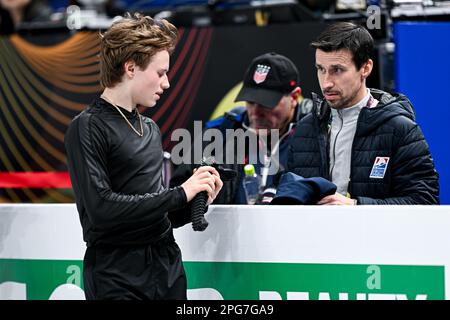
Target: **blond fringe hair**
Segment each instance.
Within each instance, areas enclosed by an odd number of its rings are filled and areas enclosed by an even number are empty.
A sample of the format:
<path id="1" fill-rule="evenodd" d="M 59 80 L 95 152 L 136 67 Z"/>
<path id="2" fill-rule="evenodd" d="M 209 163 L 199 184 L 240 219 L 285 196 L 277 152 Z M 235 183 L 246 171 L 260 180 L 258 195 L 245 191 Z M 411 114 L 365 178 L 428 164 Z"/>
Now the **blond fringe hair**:
<path id="1" fill-rule="evenodd" d="M 164 19 L 156 20 L 150 17 L 137 13 L 131 14 L 127 13 L 124 18 L 116 22 L 104 33 L 100 35 L 101 39 L 100 52 L 100 83 L 103 88 L 109 87 L 113 87 L 120 82 L 124 73 L 124 63 L 128 61 L 133 61 L 142 69 L 146 69 L 152 58 L 157 52 L 165 50 L 172 54 L 178 38 L 178 33 L 176 27 Z"/>

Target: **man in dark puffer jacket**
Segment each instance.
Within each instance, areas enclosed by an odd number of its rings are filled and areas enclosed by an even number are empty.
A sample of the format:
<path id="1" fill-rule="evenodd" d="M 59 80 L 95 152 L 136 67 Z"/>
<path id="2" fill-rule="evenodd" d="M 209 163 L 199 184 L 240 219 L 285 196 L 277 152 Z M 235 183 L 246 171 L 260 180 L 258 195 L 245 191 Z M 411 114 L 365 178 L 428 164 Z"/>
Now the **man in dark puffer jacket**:
<path id="1" fill-rule="evenodd" d="M 365 82 L 372 69 L 373 65 L 370 55 L 373 49 L 373 40 L 367 30 L 351 23 L 342 22 L 329 26 L 312 45 L 316 50 L 316 63 L 319 81 L 325 99 L 321 100 L 317 96 L 313 96 L 315 104 L 314 111 L 300 120 L 291 146 L 288 163 L 288 170 L 304 177 L 322 176 L 337 185 L 337 193 L 319 200 L 319 204 L 351 205 L 358 204 L 439 204 L 439 193 L 438 176 L 426 141 L 421 130 L 415 121 L 415 116 L 410 102 L 404 95 L 398 94 L 393 95 L 376 89 L 367 89 Z"/>

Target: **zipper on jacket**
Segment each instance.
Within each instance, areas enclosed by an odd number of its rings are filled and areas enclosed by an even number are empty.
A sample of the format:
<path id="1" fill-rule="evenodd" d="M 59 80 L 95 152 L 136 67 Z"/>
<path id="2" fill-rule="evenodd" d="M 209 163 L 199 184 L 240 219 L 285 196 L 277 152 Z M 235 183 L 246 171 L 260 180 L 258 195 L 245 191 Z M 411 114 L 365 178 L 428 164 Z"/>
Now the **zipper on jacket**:
<path id="1" fill-rule="evenodd" d="M 358 116 L 356 128 L 354 137 L 352 143 L 351 154 L 350 173 L 349 181 L 347 191 L 350 195 L 351 199 L 353 196 L 353 186 L 352 181 L 353 173 L 354 153 L 355 140 L 357 136 L 358 130 L 360 126 L 360 120 L 362 115 L 364 111 L 364 108 L 362 108 Z"/>
<path id="2" fill-rule="evenodd" d="M 330 177 L 332 180 L 332 175 L 335 165 L 336 158 L 335 154 L 336 150 L 336 143 L 339 135 L 343 128 L 343 118 L 340 112 L 339 112 L 340 110 L 337 111 L 337 112 L 342 122 L 341 123 L 341 127 L 337 133 L 335 139 L 333 146 L 333 157 L 334 163 L 333 161 L 333 166 L 330 171 Z"/>
<path id="3" fill-rule="evenodd" d="M 330 147 L 329 140 L 329 135 L 328 128 L 323 126 L 319 124 L 319 128 L 321 128 L 318 136 L 319 150 L 321 162 L 320 171 L 321 169 L 321 176 L 329 180 L 329 151 Z M 318 119 L 315 121 L 319 121 Z"/>

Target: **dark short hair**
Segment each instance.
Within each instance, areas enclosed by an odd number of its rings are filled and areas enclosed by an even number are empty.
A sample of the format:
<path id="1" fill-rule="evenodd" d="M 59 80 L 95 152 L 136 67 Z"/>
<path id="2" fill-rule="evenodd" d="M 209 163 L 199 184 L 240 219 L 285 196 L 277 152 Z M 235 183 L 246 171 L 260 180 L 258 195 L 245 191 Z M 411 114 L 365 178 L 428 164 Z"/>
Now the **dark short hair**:
<path id="1" fill-rule="evenodd" d="M 311 45 L 314 49 L 319 49 L 325 52 L 331 52 L 346 49 L 352 53 L 354 63 L 358 70 L 360 69 L 364 63 L 368 61 L 373 55 L 374 41 L 371 35 L 364 27 L 348 22 L 338 22 L 327 27 Z"/>

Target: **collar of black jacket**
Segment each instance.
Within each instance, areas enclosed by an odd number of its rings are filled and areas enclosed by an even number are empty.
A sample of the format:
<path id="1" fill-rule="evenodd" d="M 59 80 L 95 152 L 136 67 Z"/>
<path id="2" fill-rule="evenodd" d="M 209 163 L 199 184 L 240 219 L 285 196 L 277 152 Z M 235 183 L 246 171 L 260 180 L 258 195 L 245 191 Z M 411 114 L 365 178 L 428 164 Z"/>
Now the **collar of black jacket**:
<path id="1" fill-rule="evenodd" d="M 378 110 L 395 103 L 399 103 L 402 109 L 409 113 L 411 118 L 414 120 L 415 116 L 413 108 L 411 103 L 405 95 L 397 93 L 391 93 L 383 91 L 378 89 L 370 88 L 370 93 L 375 99 L 379 101 L 378 105 L 373 110 Z M 329 118 L 331 108 L 324 98 L 316 93 L 312 92 L 311 94 L 314 105 L 313 112 L 317 115 L 320 120 L 327 119 Z"/>

